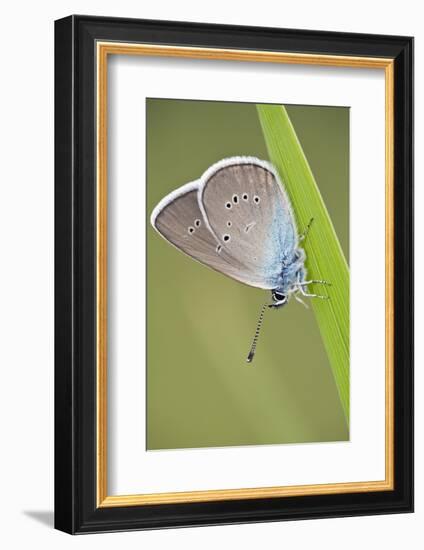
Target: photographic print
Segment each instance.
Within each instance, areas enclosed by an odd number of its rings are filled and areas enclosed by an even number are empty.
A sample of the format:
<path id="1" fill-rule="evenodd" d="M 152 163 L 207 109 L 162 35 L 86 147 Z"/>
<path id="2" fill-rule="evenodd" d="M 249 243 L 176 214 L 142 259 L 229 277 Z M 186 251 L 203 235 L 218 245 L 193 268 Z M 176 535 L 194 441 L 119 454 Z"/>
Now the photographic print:
<path id="1" fill-rule="evenodd" d="M 408 37 L 126 19 L 72 15 L 55 22 L 55 527 L 71 534 L 409 512 L 413 510 L 413 133 L 413 39 Z"/>
<path id="2" fill-rule="evenodd" d="M 148 98 L 146 102 L 147 206 L 147 361 L 146 374 L 147 450 L 186 449 L 255 445 L 276 445 L 349 440 L 349 107 L 286 105 Z"/>

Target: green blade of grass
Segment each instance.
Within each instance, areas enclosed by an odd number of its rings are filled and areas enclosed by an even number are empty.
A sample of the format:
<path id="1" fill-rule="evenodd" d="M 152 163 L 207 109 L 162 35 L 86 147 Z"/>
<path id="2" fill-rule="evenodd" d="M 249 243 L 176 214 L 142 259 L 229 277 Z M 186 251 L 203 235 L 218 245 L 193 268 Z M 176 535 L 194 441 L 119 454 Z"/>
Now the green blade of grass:
<path id="1" fill-rule="evenodd" d="M 331 300 L 311 299 L 312 306 L 329 360 L 347 422 L 349 422 L 349 269 L 331 220 L 309 165 L 286 110 L 282 105 L 256 105 L 270 159 L 279 174 L 291 201 L 300 233 L 313 217 L 314 221 L 306 239 L 302 244 L 307 256 L 306 264 L 309 279 L 325 280 L 331 282 L 332 286 L 324 287 L 317 285 L 308 287 L 318 294 L 322 294 L 325 287 Z"/>

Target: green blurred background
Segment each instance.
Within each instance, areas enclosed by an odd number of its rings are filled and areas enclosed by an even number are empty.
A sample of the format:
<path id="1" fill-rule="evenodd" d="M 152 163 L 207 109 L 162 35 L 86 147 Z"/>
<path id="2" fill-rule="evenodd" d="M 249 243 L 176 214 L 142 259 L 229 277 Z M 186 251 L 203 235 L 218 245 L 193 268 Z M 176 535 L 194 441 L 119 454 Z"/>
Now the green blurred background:
<path id="1" fill-rule="evenodd" d="M 213 162 L 235 155 L 249 155 L 268 160 L 268 155 L 254 104 L 181 100 L 147 99 L 147 127 L 147 450 L 161 449 L 310 442 L 348 440 L 349 434 L 332 373 L 313 313 L 294 300 L 282 310 L 267 310 L 254 362 L 248 366 L 246 358 L 255 329 L 260 307 L 269 296 L 269 292 L 245 286 L 194 261 L 176 249 L 159 236 L 149 223 L 150 212 L 163 196 L 187 182 L 197 179 Z M 347 259 L 349 255 L 349 108 L 285 105 L 321 191 Z"/>

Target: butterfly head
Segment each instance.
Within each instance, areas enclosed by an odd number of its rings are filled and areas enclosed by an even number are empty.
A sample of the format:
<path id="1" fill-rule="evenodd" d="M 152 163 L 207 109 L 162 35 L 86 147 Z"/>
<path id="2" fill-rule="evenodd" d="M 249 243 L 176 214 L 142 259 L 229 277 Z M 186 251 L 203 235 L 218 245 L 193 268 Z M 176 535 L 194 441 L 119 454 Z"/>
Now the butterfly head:
<path id="1" fill-rule="evenodd" d="M 286 294 L 276 290 L 272 291 L 272 296 L 273 304 L 270 305 L 270 307 L 277 308 L 281 307 L 287 304 L 289 300 L 289 294 Z"/>

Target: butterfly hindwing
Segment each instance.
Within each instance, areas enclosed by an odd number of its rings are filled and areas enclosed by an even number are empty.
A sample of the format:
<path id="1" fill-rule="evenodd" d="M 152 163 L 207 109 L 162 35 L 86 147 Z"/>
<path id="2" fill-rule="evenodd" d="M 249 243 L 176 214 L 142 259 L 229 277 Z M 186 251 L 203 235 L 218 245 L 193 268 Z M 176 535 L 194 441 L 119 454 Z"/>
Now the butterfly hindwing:
<path id="1" fill-rule="evenodd" d="M 151 222 L 154 228 L 168 241 L 186 254 L 202 263 L 235 279 L 239 280 L 240 266 L 229 257 L 208 227 L 199 206 L 198 197 L 198 186 L 196 182 L 186 185 L 170 194 L 161 201 L 154 210 L 151 217 Z"/>

